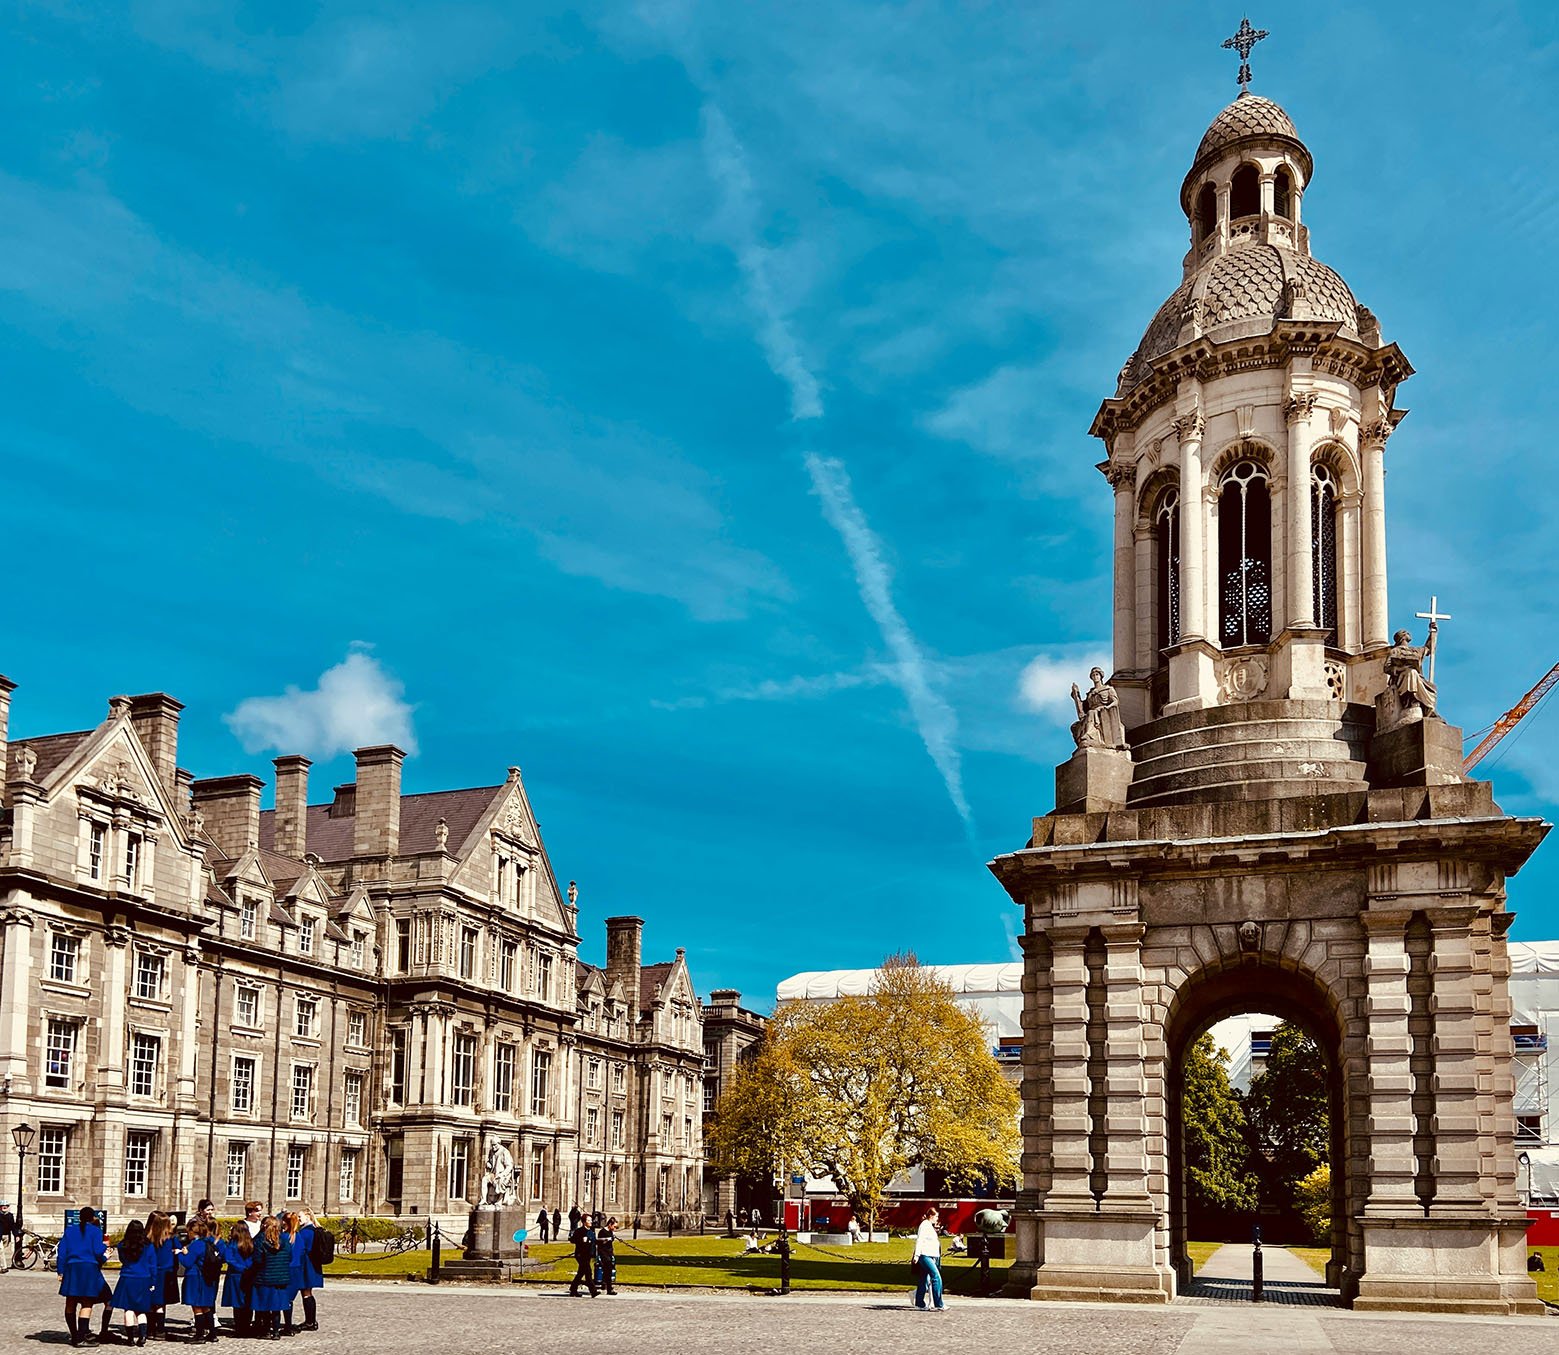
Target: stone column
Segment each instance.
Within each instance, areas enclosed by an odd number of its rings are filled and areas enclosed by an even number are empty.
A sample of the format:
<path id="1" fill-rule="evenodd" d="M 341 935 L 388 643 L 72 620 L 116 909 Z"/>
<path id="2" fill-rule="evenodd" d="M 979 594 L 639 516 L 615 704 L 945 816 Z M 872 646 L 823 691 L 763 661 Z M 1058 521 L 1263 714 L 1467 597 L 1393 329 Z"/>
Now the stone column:
<path id="1" fill-rule="evenodd" d="M 1258 176 L 1260 211 L 1264 214 L 1270 216 L 1275 214 L 1275 172 L 1263 172 Z"/>
<path id="2" fill-rule="evenodd" d="M 1384 485 L 1384 456 L 1386 443 L 1392 430 L 1388 421 L 1381 419 L 1361 428 L 1360 452 L 1363 470 L 1363 565 L 1362 588 L 1363 642 L 1366 648 L 1383 647 L 1389 643 Z"/>
<path id="3" fill-rule="evenodd" d="M 34 930 L 34 918 L 30 905 L 8 909 L 0 923 L 3 927 L 3 967 L 0 971 L 0 1073 L 13 1096 L 26 1094 L 32 1087 L 29 1056 L 30 1042 L 29 1016 L 32 1010 L 29 1004 Z M 83 1038 L 78 1049 L 78 1058 L 85 1059 L 86 1042 Z"/>
<path id="4" fill-rule="evenodd" d="M 1206 635 L 1206 615 L 1204 543 L 1205 503 L 1202 480 L 1201 445 L 1206 422 L 1198 409 L 1175 420 L 1174 426 L 1180 447 L 1181 577 L 1181 640 L 1204 639 Z"/>
<path id="5" fill-rule="evenodd" d="M 1106 1163 L 1108 1186 L 1103 1208 L 1140 1210 L 1152 1207 L 1147 1183 L 1145 1046 L 1141 944 L 1144 928 L 1134 921 L 1102 927 L 1106 945 L 1105 979 L 1108 1040 L 1106 1081 L 1108 1098 Z M 1114 881 L 1114 888 L 1135 898 L 1135 880 Z"/>
<path id="6" fill-rule="evenodd" d="M 1159 660 L 1155 649 L 1156 635 L 1154 580 L 1154 539 L 1151 527 L 1134 524 L 1134 542 L 1136 605 L 1134 615 L 1135 631 L 1134 666 L 1140 670 L 1152 670 L 1157 668 Z"/>
<path id="7" fill-rule="evenodd" d="M 1391 909 L 1378 912 L 1372 909 L 1361 916 L 1366 932 L 1365 968 L 1369 1106 L 1369 1166 L 1370 1194 L 1365 1204 L 1366 1215 L 1409 1217 L 1422 1213 L 1415 1192 L 1414 1116 L 1408 981 L 1409 961 L 1406 946 L 1407 912 Z"/>
<path id="8" fill-rule="evenodd" d="M 121 927 L 110 927 L 104 934 L 105 953 L 101 1037 L 95 1102 L 97 1106 L 123 1104 L 126 1092 L 126 1046 L 127 956 L 130 933 Z"/>
<path id="9" fill-rule="evenodd" d="M 1135 476 L 1132 466 L 1112 463 L 1105 472 L 1115 493 L 1114 540 L 1114 668 L 1118 672 L 1136 668 L 1135 582 L 1134 578 L 1135 556 L 1133 533 L 1135 511 L 1134 496 Z"/>
<path id="10" fill-rule="evenodd" d="M 180 1111 L 195 1111 L 197 1107 L 197 1058 L 200 1039 L 199 1022 L 200 971 L 198 963 L 198 952 L 192 947 L 181 954 L 180 961 L 183 971 L 181 1025 L 175 1105 Z"/>
<path id="11" fill-rule="evenodd" d="M 1475 909 L 1469 905 L 1435 908 L 1427 914 L 1432 931 L 1432 951 L 1435 1070 L 1434 1141 L 1434 1194 L 1429 1215 L 1449 1214 L 1460 1216 L 1484 1209 L 1480 1155 L 1478 1012 L 1477 976 L 1472 931 Z"/>
<path id="12" fill-rule="evenodd" d="M 1315 627 L 1312 548 L 1311 432 L 1309 423 L 1317 398 L 1313 392 L 1291 394 L 1284 407 L 1288 444 L 1285 542 L 1287 551 L 1286 625 L 1293 629 L 1309 629 Z"/>
<path id="13" fill-rule="evenodd" d="M 1358 491 L 1341 494 L 1339 498 L 1338 566 L 1337 573 L 1339 635 L 1342 646 L 1354 651 L 1361 645 L 1362 627 L 1361 605 L 1362 597 L 1361 577 L 1362 561 L 1360 534 L 1360 508 L 1362 497 Z"/>
<path id="14" fill-rule="evenodd" d="M 1095 1207 L 1090 1188 L 1089 1114 L 1087 966 L 1084 951 L 1087 929 L 1082 927 L 1050 928 L 1051 956 L 1050 995 L 1051 1039 L 1051 1179 L 1045 1202 Z"/>

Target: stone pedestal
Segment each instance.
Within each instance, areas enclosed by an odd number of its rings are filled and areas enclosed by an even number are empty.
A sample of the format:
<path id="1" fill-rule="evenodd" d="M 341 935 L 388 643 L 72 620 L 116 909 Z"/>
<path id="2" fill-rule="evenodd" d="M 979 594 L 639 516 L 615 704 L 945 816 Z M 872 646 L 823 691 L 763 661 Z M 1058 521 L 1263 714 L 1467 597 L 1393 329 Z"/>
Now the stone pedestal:
<path id="1" fill-rule="evenodd" d="M 1366 1270 L 1359 1281 L 1352 1307 L 1366 1311 L 1450 1311 L 1504 1315 L 1541 1315 L 1547 1311 L 1526 1271 L 1526 1218 L 1428 1219 L 1422 1217 L 1362 1222 Z"/>
<path id="2" fill-rule="evenodd" d="M 1071 758 L 1056 768 L 1056 799 L 1059 812 L 1076 813 L 1101 812 L 1124 807 L 1133 774 L 1132 758 L 1129 751 L 1099 748 L 1080 748 Z"/>
<path id="3" fill-rule="evenodd" d="M 1029 1298 L 1047 1301 L 1098 1301 L 1155 1304 L 1167 1304 L 1172 1296 L 1168 1279 L 1155 1265 L 1155 1235 L 1161 1221 L 1158 1212 L 1121 1210 L 1102 1212 L 1088 1199 L 1075 1209 L 1047 1202 L 1041 1221 L 1045 1259 L 1038 1266 Z"/>
<path id="4" fill-rule="evenodd" d="M 529 1227 L 526 1208 L 518 1205 L 481 1206 L 471 1211 L 469 1221 L 470 1243 L 463 1258 L 444 1261 L 441 1267 L 451 1278 L 499 1280 L 505 1278 L 509 1270 L 520 1262 L 523 1254 L 522 1244 L 514 1240 L 514 1232 Z"/>
<path id="5" fill-rule="evenodd" d="M 1374 735 L 1370 747 L 1368 773 L 1370 783 L 1373 787 L 1450 785 L 1463 783 L 1463 732 L 1436 716 L 1429 716 Z M 1377 711 L 1393 698 L 1387 694 L 1377 698 Z"/>

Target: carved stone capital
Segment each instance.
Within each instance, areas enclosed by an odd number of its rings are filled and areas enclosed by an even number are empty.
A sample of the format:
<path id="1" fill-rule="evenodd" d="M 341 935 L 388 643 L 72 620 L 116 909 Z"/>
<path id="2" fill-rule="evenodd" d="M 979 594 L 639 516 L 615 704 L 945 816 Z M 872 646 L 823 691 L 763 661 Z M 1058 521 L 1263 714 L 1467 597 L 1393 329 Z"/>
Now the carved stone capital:
<path id="1" fill-rule="evenodd" d="M 1292 394 L 1285 402 L 1283 409 L 1285 422 L 1290 425 L 1307 421 L 1314 411 L 1318 398 L 1316 392 L 1306 392 Z"/>
<path id="2" fill-rule="evenodd" d="M 1135 468 L 1126 462 L 1111 460 L 1100 467 L 1102 473 L 1108 482 L 1116 492 L 1130 491 L 1135 486 Z"/>
<path id="3" fill-rule="evenodd" d="M 122 927 L 114 926 L 106 929 L 104 935 L 104 939 L 107 945 L 116 948 L 122 948 L 127 946 L 131 939 L 131 934 L 128 929 Z"/>
<path id="4" fill-rule="evenodd" d="M 1365 444 L 1384 446 L 1394 429 L 1388 420 L 1378 420 L 1365 425 L 1361 430 L 1361 438 Z"/>
<path id="5" fill-rule="evenodd" d="M 1182 444 L 1193 441 L 1201 442 L 1205 428 L 1205 418 L 1199 409 L 1174 419 L 1173 426 L 1178 439 Z"/>

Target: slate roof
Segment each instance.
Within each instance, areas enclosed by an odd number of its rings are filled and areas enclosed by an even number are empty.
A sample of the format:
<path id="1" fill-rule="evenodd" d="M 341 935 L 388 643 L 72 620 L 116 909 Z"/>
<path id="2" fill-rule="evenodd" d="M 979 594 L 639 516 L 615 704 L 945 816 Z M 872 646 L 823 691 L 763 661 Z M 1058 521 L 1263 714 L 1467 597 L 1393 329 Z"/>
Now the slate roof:
<path id="1" fill-rule="evenodd" d="M 460 851 L 496 797 L 507 788 L 503 785 L 405 795 L 401 797 L 399 853 L 409 855 L 434 851 L 437 820 L 446 819 L 449 831 L 448 847 L 453 854 Z M 307 850 L 326 862 L 339 862 L 352 858 L 356 816 L 330 817 L 330 804 L 308 805 L 305 817 Z M 275 810 L 264 810 L 260 817 L 260 840 L 262 848 L 272 849 L 275 841 Z"/>
<path id="2" fill-rule="evenodd" d="M 664 962 L 640 967 L 640 995 L 641 1011 L 649 1011 L 673 969 L 673 963 Z"/>
<path id="3" fill-rule="evenodd" d="M 9 762 L 12 767 L 17 765 L 17 753 L 20 748 L 27 747 L 33 751 L 37 759 L 34 775 L 35 780 L 42 781 L 60 765 L 71 757 L 83 741 L 96 730 L 60 733 L 10 742 Z"/>

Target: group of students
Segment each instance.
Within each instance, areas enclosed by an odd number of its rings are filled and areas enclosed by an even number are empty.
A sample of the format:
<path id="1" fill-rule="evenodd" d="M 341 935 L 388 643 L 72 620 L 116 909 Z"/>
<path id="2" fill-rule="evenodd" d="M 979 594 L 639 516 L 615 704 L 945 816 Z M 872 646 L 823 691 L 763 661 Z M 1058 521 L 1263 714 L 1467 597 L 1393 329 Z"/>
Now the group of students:
<path id="1" fill-rule="evenodd" d="M 277 1339 L 294 1331 L 318 1330 L 315 1291 L 323 1287 L 322 1267 L 331 1257 L 334 1239 L 306 1208 L 264 1217 L 260 1202 L 246 1203 L 244 1220 L 231 1225 L 223 1239 L 211 1200 L 202 1200 L 190 1222 L 180 1231 L 167 1211 L 154 1211 L 145 1222 L 131 1220 L 117 1244 L 106 1242 L 97 1210 L 82 1208 L 78 1221 L 64 1228 L 55 1259 L 71 1344 L 92 1346 L 111 1338 L 112 1313 L 122 1312 L 125 1342 L 143 1347 L 149 1339 L 169 1339 L 165 1324 L 166 1307 L 182 1302 L 193 1310 L 190 1341 L 216 1341 L 218 1306 L 232 1310 L 231 1335 Z M 119 1261 L 118 1280 L 111 1288 L 101 1269 L 112 1251 Z M 93 1333 L 92 1309 L 105 1304 L 100 1331 Z M 304 1321 L 295 1328 L 293 1308 L 301 1296 Z"/>

